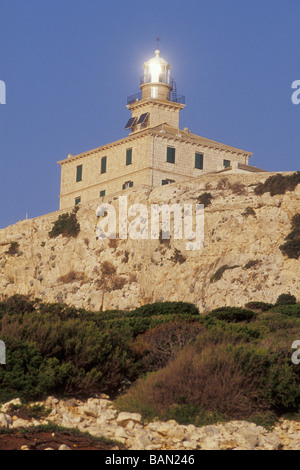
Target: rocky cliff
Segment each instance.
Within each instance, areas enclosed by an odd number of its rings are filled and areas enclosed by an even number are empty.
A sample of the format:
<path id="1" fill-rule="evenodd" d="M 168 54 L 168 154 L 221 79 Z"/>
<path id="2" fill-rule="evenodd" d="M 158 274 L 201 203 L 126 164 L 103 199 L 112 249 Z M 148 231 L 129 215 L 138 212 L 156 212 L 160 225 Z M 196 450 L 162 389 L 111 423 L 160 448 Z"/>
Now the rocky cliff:
<path id="1" fill-rule="evenodd" d="M 146 205 L 149 209 L 151 204 L 196 204 L 200 195 L 208 191 L 214 198 L 204 211 L 204 247 L 200 250 L 186 250 L 186 239 L 175 240 L 171 233 L 171 243 L 166 240 L 134 240 L 130 238 L 122 240 L 100 240 L 96 238 L 96 227 L 99 222 L 95 212 L 100 201 L 80 206 L 77 216 L 81 228 L 77 238 L 61 236 L 50 238 L 49 233 L 61 212 L 52 213 L 34 219 L 21 221 L 0 231 L 0 290 L 2 298 L 18 293 L 41 299 L 46 302 L 64 302 L 68 304 L 93 310 L 120 309 L 131 309 L 143 304 L 159 301 L 188 301 L 196 304 L 202 312 L 224 305 L 243 306 L 248 302 L 254 300 L 274 303 L 280 293 L 290 292 L 300 300 L 299 269 L 299 260 L 286 258 L 279 248 L 285 238 L 291 230 L 290 219 L 299 211 L 300 185 L 285 194 L 271 197 L 270 192 L 258 197 L 254 192 L 255 184 L 266 179 L 271 173 L 257 173 L 252 175 L 230 174 L 207 175 L 179 184 L 173 184 L 159 188 L 128 191 L 128 206 L 138 203 Z M 106 200 L 118 209 L 119 201 L 117 197 Z"/>

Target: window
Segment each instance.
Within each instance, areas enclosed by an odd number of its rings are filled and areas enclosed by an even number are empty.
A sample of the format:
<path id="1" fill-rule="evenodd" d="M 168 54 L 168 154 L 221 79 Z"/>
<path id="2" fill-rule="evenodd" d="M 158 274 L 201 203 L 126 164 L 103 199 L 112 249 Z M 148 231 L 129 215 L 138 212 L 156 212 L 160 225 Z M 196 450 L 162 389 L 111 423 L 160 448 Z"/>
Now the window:
<path id="1" fill-rule="evenodd" d="M 78 165 L 80 166 L 77 166 L 76 171 L 76 182 L 78 182 L 82 181 L 82 165 Z"/>
<path id="2" fill-rule="evenodd" d="M 156 87 L 151 87 L 151 98 L 155 98 L 154 99 L 158 98 L 158 88 Z"/>
<path id="3" fill-rule="evenodd" d="M 175 148 L 171 147 L 167 147 L 167 162 L 170 163 L 175 164 Z"/>
<path id="4" fill-rule="evenodd" d="M 163 179 L 162 181 L 162 185 L 165 185 L 170 184 L 175 182 L 175 180 L 167 179 Z"/>
<path id="5" fill-rule="evenodd" d="M 100 193 L 100 197 L 104 197 L 106 193 L 106 190 L 101 190 Z"/>
<path id="6" fill-rule="evenodd" d="M 80 204 L 81 200 L 81 197 L 76 197 L 75 200 L 75 206 L 79 204 Z"/>
<path id="7" fill-rule="evenodd" d="M 197 153 L 195 153 L 195 168 L 198 169 L 203 170 L 203 158 L 204 158 L 203 154 Z"/>
<path id="8" fill-rule="evenodd" d="M 223 160 L 223 165 L 226 169 L 227 168 L 231 166 L 231 161 L 229 160 Z"/>
<path id="9" fill-rule="evenodd" d="M 123 191 L 124 190 L 128 188 L 133 187 L 133 181 L 127 181 L 129 182 L 125 182 L 122 186 Z"/>
<path id="10" fill-rule="evenodd" d="M 102 174 L 106 173 L 107 167 L 107 157 L 102 157 L 101 160 L 101 174 Z"/>
<path id="11" fill-rule="evenodd" d="M 132 149 L 127 149 L 126 152 L 126 165 L 131 165 L 132 163 Z"/>

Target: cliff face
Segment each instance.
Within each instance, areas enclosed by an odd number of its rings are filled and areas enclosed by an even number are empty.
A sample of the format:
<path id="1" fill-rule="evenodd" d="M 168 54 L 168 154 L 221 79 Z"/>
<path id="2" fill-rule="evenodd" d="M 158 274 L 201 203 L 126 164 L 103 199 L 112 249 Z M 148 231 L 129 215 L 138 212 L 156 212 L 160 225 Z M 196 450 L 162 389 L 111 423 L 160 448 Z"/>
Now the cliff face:
<path id="1" fill-rule="evenodd" d="M 290 221 L 293 215 L 299 212 L 300 185 L 292 192 L 272 197 L 267 193 L 262 196 L 254 195 L 255 184 L 266 179 L 270 173 L 260 173 L 251 175 L 232 174 L 227 176 L 209 175 L 184 183 L 174 184 L 151 190 L 142 189 L 128 192 L 128 205 L 139 203 L 147 205 L 150 211 L 150 204 L 196 204 L 199 196 L 208 191 L 213 197 L 212 203 L 204 210 L 204 247 L 200 250 L 186 251 L 186 239 L 174 240 L 172 236 L 170 243 L 159 240 L 96 240 L 96 227 L 99 221 L 96 215 L 97 202 L 80 206 L 77 216 L 81 229 L 77 238 L 66 238 L 61 235 L 56 238 L 50 238 L 49 233 L 60 212 L 53 213 L 34 219 L 19 222 L 0 231 L 0 291 L 2 297 L 18 293 L 41 299 L 46 302 L 64 302 L 68 304 L 93 310 L 119 309 L 131 309 L 143 304 L 158 301 L 188 301 L 196 304 L 202 312 L 224 305 L 243 306 L 248 302 L 254 300 L 274 303 L 280 293 L 290 292 L 300 300 L 300 260 L 288 259 L 278 248 L 291 230 Z M 12 242 L 17 242 L 15 254 L 7 254 Z M 116 197 L 108 201 L 118 208 L 119 201 Z M 220 275 L 212 278 L 217 271 Z"/>

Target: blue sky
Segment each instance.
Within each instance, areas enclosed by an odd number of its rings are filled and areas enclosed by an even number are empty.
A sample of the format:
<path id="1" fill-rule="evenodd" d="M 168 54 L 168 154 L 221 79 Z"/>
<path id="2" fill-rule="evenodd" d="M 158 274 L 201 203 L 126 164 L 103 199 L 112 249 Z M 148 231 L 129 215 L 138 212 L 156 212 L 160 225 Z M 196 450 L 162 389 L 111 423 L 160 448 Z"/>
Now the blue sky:
<path id="1" fill-rule="evenodd" d="M 181 128 L 187 126 L 196 134 L 253 152 L 251 163 L 270 171 L 299 170 L 300 142 L 300 107 L 292 104 L 292 82 L 300 79 L 300 0 L 150 0 L 109 0 L 0 0 L 0 79 L 6 83 L 7 103 L 0 106 L 0 160 L 2 180 L 1 185 L 0 227 L 4 227 L 26 217 L 34 217 L 57 210 L 59 206 L 60 168 L 57 161 L 67 157 L 69 153 L 76 154 L 127 136 L 124 126 L 130 116 L 126 106 L 127 96 L 139 91 L 139 79 L 143 72 L 143 63 L 154 55 L 156 36 L 160 37 L 161 56 L 171 63 L 171 72 L 177 84 L 178 93 L 186 96 L 186 106 L 181 115 Z"/>

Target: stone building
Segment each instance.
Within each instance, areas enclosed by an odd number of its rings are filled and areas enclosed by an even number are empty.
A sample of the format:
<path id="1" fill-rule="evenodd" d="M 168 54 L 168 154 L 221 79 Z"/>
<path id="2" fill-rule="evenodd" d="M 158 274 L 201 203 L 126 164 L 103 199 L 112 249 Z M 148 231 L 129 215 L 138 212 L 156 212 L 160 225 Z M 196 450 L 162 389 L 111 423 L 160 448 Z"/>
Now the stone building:
<path id="1" fill-rule="evenodd" d="M 185 106 L 185 96 L 178 96 L 175 82 L 170 75 L 170 64 L 160 57 L 160 50 L 155 50 L 155 57 L 144 63 L 144 74 L 140 80 L 140 92 L 127 98 L 127 107 L 132 114 L 125 127 L 129 131 L 129 135 L 119 140 L 89 151 L 74 156 L 70 154 L 67 159 L 58 162 L 61 166 L 61 182 L 60 209 L 71 208 L 75 204 L 99 199 L 100 201 L 105 197 L 139 187 L 155 187 L 171 183 L 184 181 L 207 173 L 221 171 L 242 173 L 262 170 L 247 164 L 251 153 L 193 134 L 186 128 L 180 130 L 179 121 L 180 112 Z"/>

